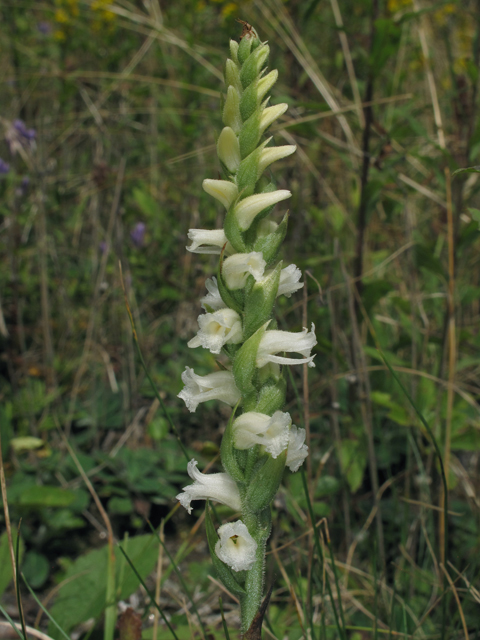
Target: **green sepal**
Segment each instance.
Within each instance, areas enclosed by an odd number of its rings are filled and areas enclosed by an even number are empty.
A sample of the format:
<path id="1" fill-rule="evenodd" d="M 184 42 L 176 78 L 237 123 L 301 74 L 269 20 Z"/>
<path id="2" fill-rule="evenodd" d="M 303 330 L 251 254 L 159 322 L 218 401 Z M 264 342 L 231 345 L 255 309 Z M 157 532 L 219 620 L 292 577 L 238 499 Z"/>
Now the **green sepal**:
<path id="1" fill-rule="evenodd" d="M 252 153 L 256 148 L 261 136 L 261 128 L 260 130 L 261 118 L 263 109 L 260 108 L 255 111 L 242 125 L 239 135 L 239 141 L 241 157 L 243 159 Z"/>
<path id="2" fill-rule="evenodd" d="M 240 74 L 240 79 L 243 89 L 247 88 L 257 77 L 262 70 L 266 65 L 270 50 L 268 45 L 265 42 L 265 44 L 258 46 L 247 59 L 243 65 Z"/>
<path id="3" fill-rule="evenodd" d="M 236 180 L 238 189 L 242 194 L 243 197 L 248 197 L 254 193 L 256 183 L 259 177 L 259 164 L 262 153 L 269 141 L 267 140 L 241 161 L 237 174 Z"/>
<path id="4" fill-rule="evenodd" d="M 260 105 L 264 97 L 275 83 L 278 77 L 278 70 L 273 70 L 263 77 L 259 77 L 246 88 L 240 98 L 240 111 L 243 121 L 246 121 L 257 109 Z"/>
<path id="5" fill-rule="evenodd" d="M 231 59 L 227 59 L 225 67 L 225 82 L 227 87 L 231 85 L 241 94 L 243 90 L 238 67 Z"/>
<path id="6" fill-rule="evenodd" d="M 205 511 L 205 518 L 207 538 L 213 565 L 218 576 L 225 586 L 238 597 L 242 597 L 246 595 L 245 589 L 238 582 L 231 568 L 229 567 L 219 559 L 215 552 L 215 546 L 219 538 L 215 530 L 210 514 L 209 501 L 207 500 Z"/>
<path id="7" fill-rule="evenodd" d="M 262 252 L 265 261 L 269 264 L 275 257 L 286 235 L 288 224 L 288 213 L 286 213 L 282 221 L 273 232 L 265 236 L 257 238 L 253 245 L 253 250 L 255 251 Z"/>
<path id="8" fill-rule="evenodd" d="M 243 312 L 244 295 L 242 290 L 236 291 L 231 291 L 227 286 L 224 280 L 222 272 L 223 263 L 224 249 L 222 249 L 219 262 L 219 266 L 217 274 L 217 282 L 220 295 L 226 306 L 234 310 L 241 315 Z"/>
<path id="9" fill-rule="evenodd" d="M 260 342 L 270 322 L 269 320 L 261 327 L 247 340 L 244 343 L 237 353 L 233 365 L 233 371 L 236 384 L 243 397 L 251 396 L 255 392 L 255 388 L 253 384 L 253 380 L 256 372 L 256 357 Z"/>
<path id="10" fill-rule="evenodd" d="M 259 392 L 257 402 L 254 411 L 268 415 L 272 415 L 277 411 L 281 411 L 285 405 L 286 395 L 286 382 L 284 377 L 282 374 L 277 382 L 273 384 L 267 384 L 263 385 Z"/>
<path id="11" fill-rule="evenodd" d="M 280 261 L 273 272 L 260 281 L 255 283 L 245 300 L 245 311 L 243 328 L 244 332 L 244 339 L 248 338 L 270 318 L 277 295 L 282 265 Z"/>
<path id="12" fill-rule="evenodd" d="M 240 65 L 243 65 L 249 56 L 251 52 L 254 37 L 247 34 L 241 40 L 238 47 L 237 53 L 237 57 Z"/>
<path id="13" fill-rule="evenodd" d="M 222 438 L 221 447 L 220 451 L 222 464 L 226 472 L 238 483 L 243 483 L 245 479 L 243 472 L 238 463 L 234 447 L 233 429 L 232 427 L 236 411 L 240 403 L 238 403 L 234 408 Z"/>
<path id="14" fill-rule="evenodd" d="M 224 222 L 224 229 L 226 237 L 234 248 L 239 253 L 246 253 L 248 250 L 241 230 L 235 215 L 235 207 L 236 203 L 234 201 L 227 212 Z"/>
<path id="15" fill-rule="evenodd" d="M 258 470 L 254 470 L 245 497 L 245 509 L 254 512 L 260 512 L 270 505 L 277 492 L 283 477 L 285 466 L 287 453 L 285 449 L 275 460 L 269 454 L 263 465 L 259 466 Z"/>

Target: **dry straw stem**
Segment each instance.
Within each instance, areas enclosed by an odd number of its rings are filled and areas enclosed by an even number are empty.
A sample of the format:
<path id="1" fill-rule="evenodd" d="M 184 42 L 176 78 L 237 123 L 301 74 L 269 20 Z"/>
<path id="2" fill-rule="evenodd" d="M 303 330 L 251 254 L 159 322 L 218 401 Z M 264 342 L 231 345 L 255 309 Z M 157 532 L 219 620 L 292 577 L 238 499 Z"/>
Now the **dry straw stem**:
<path id="1" fill-rule="evenodd" d="M 40 640 L 52 640 L 52 638 L 46 634 L 34 628 L 29 626 L 24 626 L 29 635 Z M 0 621 L 0 629 L 11 629 L 11 625 L 10 622 Z M 22 631 L 22 626 L 18 623 L 14 623 L 15 627 L 20 631 Z"/>
<path id="2" fill-rule="evenodd" d="M 358 146 L 347 120 L 340 112 L 340 107 L 333 95 L 333 91 L 328 82 L 323 75 L 298 32 L 283 5 L 277 0 L 257 0 L 255 3 L 267 20 L 265 27 L 272 26 L 279 36 L 296 58 L 326 102 L 335 114 L 348 142 L 354 147 Z M 281 22 L 275 17 L 281 15 Z"/>
<path id="3" fill-rule="evenodd" d="M 12 534 L 7 497 L 7 492 L 3 461 L 2 445 L 1 438 L 1 432 L 0 434 L 0 485 L 3 504 L 6 528 L 10 558 L 12 569 L 12 573 L 15 591 L 17 593 L 17 573 L 15 559 L 15 550 L 14 550 Z"/>

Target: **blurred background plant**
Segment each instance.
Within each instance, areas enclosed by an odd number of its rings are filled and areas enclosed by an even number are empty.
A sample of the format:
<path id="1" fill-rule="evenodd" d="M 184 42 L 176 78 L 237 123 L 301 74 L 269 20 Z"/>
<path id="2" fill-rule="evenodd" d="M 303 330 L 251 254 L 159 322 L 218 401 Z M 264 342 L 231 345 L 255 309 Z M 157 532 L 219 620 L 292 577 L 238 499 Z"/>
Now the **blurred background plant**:
<path id="1" fill-rule="evenodd" d="M 479 638 L 479 458 L 480 444 L 479 229 L 479 173 L 453 171 L 479 164 L 478 80 L 480 7 L 475 0 L 436 3 L 429 0 L 359 0 L 146 1 L 8 0 L 1 4 L 0 260 L 0 430 L 12 523 L 22 520 L 22 569 L 27 580 L 57 613 L 64 629 L 97 634 L 108 599 L 104 582 L 108 531 L 102 506 L 115 539 L 124 539 L 143 580 L 158 562 L 153 589 L 179 638 L 205 635 L 195 610 L 211 633 L 222 634 L 218 596 L 222 594 L 228 627 L 237 627 L 236 606 L 213 579 L 200 519 L 192 529 L 172 498 L 186 482 L 184 457 L 138 361 L 119 276 L 121 261 L 127 296 L 147 366 L 189 452 L 217 467 L 218 444 L 229 413 L 208 402 L 191 415 L 177 398 L 186 362 L 201 376 L 216 364 L 210 353 L 187 353 L 187 341 L 194 335 L 205 278 L 214 273 L 216 258 L 185 253 L 188 228 L 220 228 L 222 212 L 201 189 L 202 178 L 217 175 L 214 131 L 220 132 L 221 67 L 229 37 L 239 35 L 236 16 L 253 23 L 271 48 L 271 67 L 280 69 L 272 103 L 288 102 L 289 112 L 272 131 L 278 144 L 297 144 L 298 153 L 283 161 L 279 174 L 293 193 L 284 257 L 306 271 L 307 295 L 278 301 L 278 318 L 294 331 L 314 321 L 319 341 L 315 371 L 292 373 L 288 411 L 308 431 L 311 450 L 306 479 L 316 521 L 327 518 L 333 555 L 319 561 L 302 476 L 291 476 L 277 497 L 267 583 L 275 579 L 266 635 L 279 638 L 374 638 L 382 634 Z M 118 554 L 114 597 L 145 615 L 143 637 L 173 637 Z M 441 474 L 427 433 L 375 347 L 379 346 L 436 434 L 448 475 L 450 506 L 446 559 Z M 0 576 L 1 605 L 14 616 L 15 601 L 8 572 Z M 26 619 L 33 623 L 39 607 L 25 589 Z M 324 592 L 324 571 L 334 583 L 333 556 L 339 582 L 331 597 Z M 6 536 L 0 538 L 0 566 L 7 566 Z M 161 530 L 162 545 L 154 538 L 147 521 Z"/>

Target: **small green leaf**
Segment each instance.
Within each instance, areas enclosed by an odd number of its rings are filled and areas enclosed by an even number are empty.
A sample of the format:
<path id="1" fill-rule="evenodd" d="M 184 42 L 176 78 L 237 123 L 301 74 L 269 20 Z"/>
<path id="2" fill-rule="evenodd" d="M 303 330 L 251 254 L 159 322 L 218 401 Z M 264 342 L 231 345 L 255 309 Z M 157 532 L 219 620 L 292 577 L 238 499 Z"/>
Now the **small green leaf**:
<path id="1" fill-rule="evenodd" d="M 253 472 L 246 494 L 245 501 L 247 508 L 253 512 L 260 512 L 270 505 L 277 492 L 283 477 L 286 460 L 286 450 L 275 459 L 268 455 L 264 463 L 260 466 L 258 470 Z"/>
<path id="2" fill-rule="evenodd" d="M 18 502 L 20 506 L 33 508 L 56 507 L 68 507 L 75 501 L 76 497 L 75 492 L 70 490 L 64 489 L 60 487 L 43 485 L 44 486 L 29 486 L 20 496 Z"/>
<path id="3" fill-rule="evenodd" d="M 33 550 L 26 553 L 24 561 L 22 565 L 22 572 L 30 586 L 34 589 L 40 588 L 46 581 L 49 575 L 50 564 L 46 556 Z"/>
<path id="4" fill-rule="evenodd" d="M 466 168 L 461 168 L 456 170 L 452 173 L 452 177 L 466 173 L 480 173 L 480 165 L 476 165 L 478 166 L 474 166 Z"/>
<path id="5" fill-rule="evenodd" d="M 263 326 L 254 333 L 242 346 L 237 353 L 233 365 L 233 371 L 236 384 L 242 395 L 247 396 L 253 393 L 255 389 L 252 382 L 256 372 L 256 357 L 260 341 L 267 328 L 269 322 L 266 322 Z"/>
<path id="6" fill-rule="evenodd" d="M 244 482 L 245 478 L 235 455 L 233 432 L 232 426 L 238 404 L 237 404 L 232 413 L 222 438 L 221 445 L 221 458 L 222 464 L 226 472 L 237 482 Z"/>
<path id="7" fill-rule="evenodd" d="M 247 339 L 257 331 L 271 317 L 277 294 L 283 262 L 279 262 L 273 272 L 254 284 L 251 290 L 246 297 L 245 306 L 244 323 L 243 327 L 244 331 L 244 338 Z"/>

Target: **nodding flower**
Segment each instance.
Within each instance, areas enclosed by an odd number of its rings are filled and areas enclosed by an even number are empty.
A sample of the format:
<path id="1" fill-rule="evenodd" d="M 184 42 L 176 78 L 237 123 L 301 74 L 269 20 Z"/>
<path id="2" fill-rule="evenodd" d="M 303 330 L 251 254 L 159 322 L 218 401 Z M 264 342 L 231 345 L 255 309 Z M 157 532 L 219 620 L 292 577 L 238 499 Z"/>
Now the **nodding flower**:
<path id="1" fill-rule="evenodd" d="M 291 365 L 307 363 L 309 367 L 315 367 L 313 360 L 314 356 L 310 356 L 311 349 L 318 343 L 315 336 L 315 327 L 313 323 L 312 324 L 310 333 L 305 327 L 301 333 L 296 333 L 278 330 L 266 330 L 261 339 L 256 358 L 256 366 L 260 368 L 271 362 L 286 365 Z M 276 356 L 280 352 L 297 352 L 305 357 L 299 359 L 289 358 L 282 356 Z"/>
<path id="2" fill-rule="evenodd" d="M 194 412 L 199 404 L 213 399 L 219 400 L 233 407 L 240 399 L 240 393 L 235 384 L 233 373 L 229 371 L 218 371 L 202 376 L 196 375 L 193 369 L 187 367 L 182 374 L 182 380 L 185 386 L 183 390 L 176 396 L 183 399 L 189 411 Z"/>
<path id="3" fill-rule="evenodd" d="M 224 473 L 204 474 L 197 469 L 197 461 L 193 459 L 187 464 L 187 471 L 190 478 L 194 480 L 194 483 L 183 488 L 183 492 L 175 496 L 190 515 L 192 510 L 191 503 L 194 500 L 205 500 L 210 499 L 230 507 L 235 511 L 241 511 L 241 501 L 239 491 L 235 482 L 228 474 Z"/>

